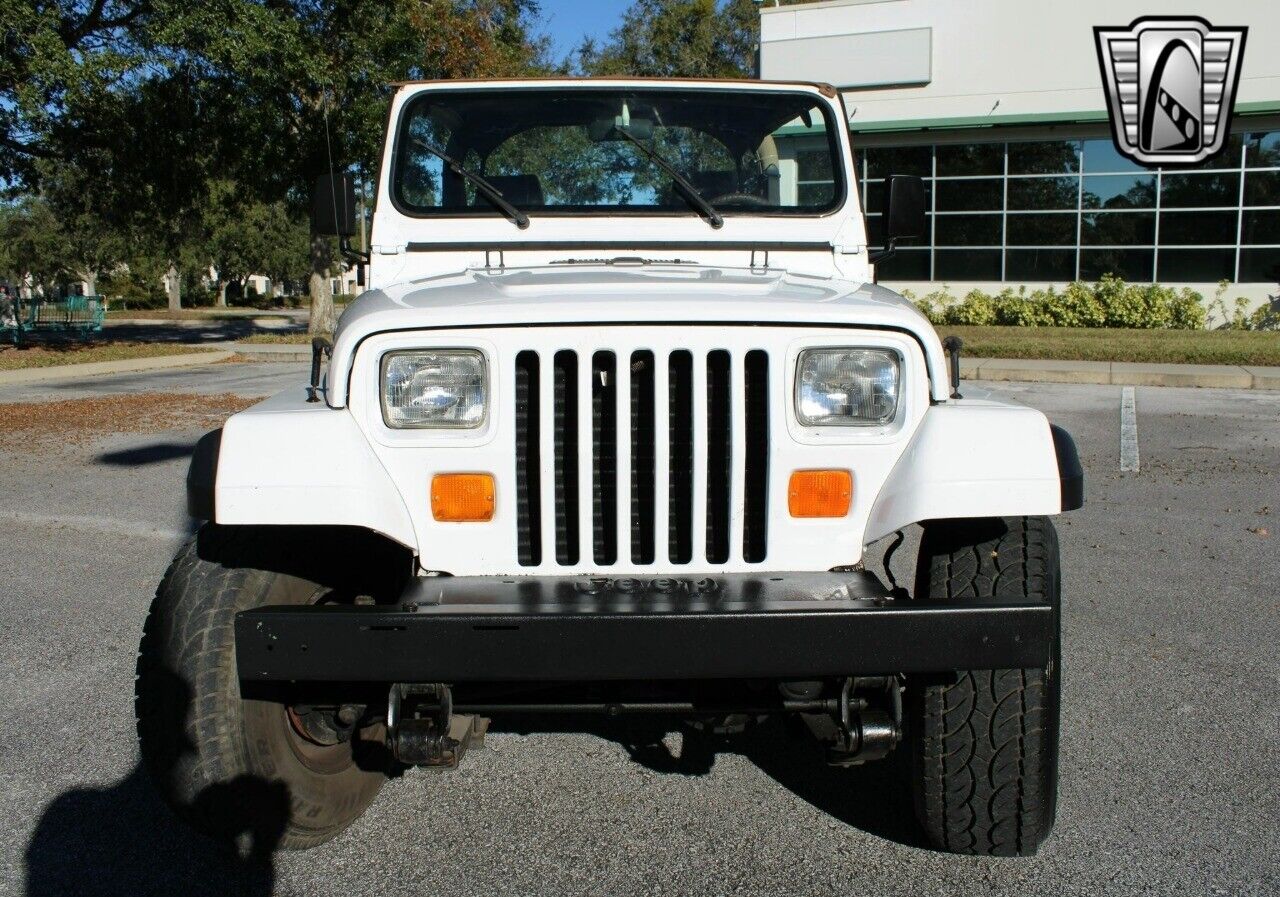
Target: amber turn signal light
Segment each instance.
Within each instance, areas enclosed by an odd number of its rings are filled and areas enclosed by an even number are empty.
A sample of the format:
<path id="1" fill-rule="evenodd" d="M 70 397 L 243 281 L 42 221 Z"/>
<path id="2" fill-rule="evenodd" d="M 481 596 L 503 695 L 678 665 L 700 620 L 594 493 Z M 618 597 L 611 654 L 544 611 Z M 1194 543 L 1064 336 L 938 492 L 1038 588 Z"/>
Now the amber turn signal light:
<path id="1" fill-rule="evenodd" d="M 801 470 L 793 472 L 789 480 L 788 499 L 789 512 L 793 518 L 835 518 L 847 516 L 850 508 L 852 495 L 852 477 L 849 470 Z"/>
<path id="2" fill-rule="evenodd" d="M 480 522 L 492 520 L 495 508 L 495 482 L 491 474 L 456 473 L 452 474 L 440 474 L 433 476 L 430 489 L 432 513 L 437 522 Z"/>

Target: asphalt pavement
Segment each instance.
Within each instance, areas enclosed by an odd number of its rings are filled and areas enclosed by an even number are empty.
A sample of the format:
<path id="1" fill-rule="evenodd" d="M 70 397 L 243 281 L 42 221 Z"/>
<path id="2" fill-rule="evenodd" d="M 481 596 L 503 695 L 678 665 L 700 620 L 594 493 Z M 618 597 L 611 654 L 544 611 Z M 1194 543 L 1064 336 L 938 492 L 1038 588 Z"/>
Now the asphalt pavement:
<path id="1" fill-rule="evenodd" d="M 1060 802 L 1057 828 L 1037 858 L 993 860 L 946 856 L 920 847 L 901 780 L 903 769 L 891 762 L 847 771 L 826 769 L 813 746 L 781 726 L 767 726 L 705 753 L 672 733 L 665 751 L 631 751 L 608 731 L 518 731 L 498 721 L 487 745 L 454 773 L 411 772 L 386 786 L 369 812 L 332 843 L 304 854 L 278 854 L 267 864 L 239 862 L 186 831 L 170 817 L 138 770 L 132 708 L 134 655 L 148 601 L 189 523 L 182 512 L 186 454 L 199 432 L 177 431 L 106 435 L 80 445 L 27 443 L 0 449 L 0 705 L 0 894 L 351 894 L 829 894 L 921 895 L 1274 894 L 1279 890 L 1280 656 L 1280 535 L 1280 396 L 1278 392 L 1136 388 L 1139 473 L 1119 472 L 1121 387 L 1004 383 L 975 385 L 1042 409 L 1076 436 L 1087 473 L 1087 505 L 1059 519 L 1064 567 L 1064 684 Z M 261 395 L 305 378 L 305 364 L 228 364 L 59 384 L 0 387 L 0 403 L 148 392 Z M 904 549 L 893 564 L 901 579 L 914 560 Z"/>

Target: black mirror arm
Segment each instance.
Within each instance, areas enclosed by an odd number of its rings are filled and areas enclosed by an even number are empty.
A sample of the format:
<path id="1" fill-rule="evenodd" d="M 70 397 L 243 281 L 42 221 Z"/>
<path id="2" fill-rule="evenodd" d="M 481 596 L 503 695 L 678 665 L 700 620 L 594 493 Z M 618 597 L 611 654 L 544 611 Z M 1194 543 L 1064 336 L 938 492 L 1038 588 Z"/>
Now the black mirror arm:
<path id="1" fill-rule="evenodd" d="M 361 264 L 368 264 L 370 260 L 371 256 L 370 252 L 358 250 L 351 246 L 349 238 L 344 236 L 339 239 L 339 248 L 344 260 Z"/>
<path id="2" fill-rule="evenodd" d="M 349 238 L 341 237 L 339 241 L 340 253 L 344 261 L 355 264 L 357 269 L 357 284 L 363 287 L 365 283 L 365 266 L 369 264 L 371 259 L 371 253 L 367 251 L 356 250 L 350 244 Z"/>
<path id="3" fill-rule="evenodd" d="M 884 249 L 877 253 L 874 253 L 869 256 L 869 262 L 875 264 L 893 257 L 896 253 L 898 238 L 892 238 Z"/>

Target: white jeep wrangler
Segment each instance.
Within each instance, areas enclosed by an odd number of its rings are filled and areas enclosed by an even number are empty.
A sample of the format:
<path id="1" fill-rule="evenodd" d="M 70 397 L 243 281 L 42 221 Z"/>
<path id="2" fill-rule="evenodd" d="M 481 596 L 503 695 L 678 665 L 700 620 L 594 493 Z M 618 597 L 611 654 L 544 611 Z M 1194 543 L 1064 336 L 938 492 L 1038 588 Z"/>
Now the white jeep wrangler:
<path id="1" fill-rule="evenodd" d="M 924 185 L 905 176 L 874 185 L 870 237 L 840 96 L 826 85 L 723 81 L 539 80 L 403 84 L 392 100 L 363 293 L 343 314 L 332 347 L 318 343 L 312 379 L 237 415 L 199 444 L 189 477 L 190 509 L 206 523 L 177 556 L 159 588 L 140 647 L 137 708 L 143 759 L 173 807 L 205 830 L 301 849 L 330 839 L 363 812 L 386 779 L 410 765 L 450 768 L 481 743 L 491 718 L 598 713 L 617 722 L 664 719 L 719 737 L 777 713 L 804 721 L 836 767 L 878 759 L 899 746 L 910 752 L 915 805 L 926 836 L 941 850 L 981 854 L 1034 853 L 1054 823 L 1059 714 L 1059 558 L 1051 516 L 1082 504 L 1082 473 L 1071 438 L 1033 409 L 958 396 L 958 361 L 909 302 L 874 283 L 875 247 L 922 233 Z M 862 569 L 865 548 L 916 523 L 924 527 L 914 585 L 909 591 Z M 314 225 L 345 240 L 356 230 L 350 180 L 335 173 L 318 185 Z"/>

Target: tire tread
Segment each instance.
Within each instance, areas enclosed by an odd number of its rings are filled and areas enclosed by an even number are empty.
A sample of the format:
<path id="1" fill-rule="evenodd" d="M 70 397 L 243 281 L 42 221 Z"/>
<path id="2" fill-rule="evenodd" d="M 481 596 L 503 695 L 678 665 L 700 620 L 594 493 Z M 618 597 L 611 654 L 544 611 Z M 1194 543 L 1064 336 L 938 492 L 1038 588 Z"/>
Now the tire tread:
<path id="1" fill-rule="evenodd" d="M 976 855 L 1027 855 L 1036 851 L 1052 827 L 1056 806 L 1057 668 L 959 671 L 953 681 L 913 688 L 910 726 L 915 729 L 914 758 L 917 815 L 929 839 L 939 850 Z M 925 600 L 1037 599 L 1056 606 L 1058 601 L 1058 556 L 1056 532 L 1048 518 L 1033 517 L 983 521 L 941 521 L 927 525 L 920 553 L 915 597 Z"/>

